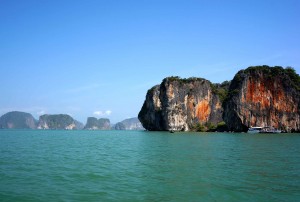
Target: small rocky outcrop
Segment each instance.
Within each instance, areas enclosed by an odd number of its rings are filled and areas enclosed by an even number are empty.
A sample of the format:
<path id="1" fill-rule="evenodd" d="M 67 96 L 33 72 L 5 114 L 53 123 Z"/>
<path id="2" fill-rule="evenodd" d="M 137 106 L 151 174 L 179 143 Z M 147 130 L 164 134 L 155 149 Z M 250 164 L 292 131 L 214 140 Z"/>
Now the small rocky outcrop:
<path id="1" fill-rule="evenodd" d="M 110 120 L 106 118 L 102 118 L 98 119 L 94 117 L 88 117 L 87 122 L 84 128 L 84 129 L 89 130 L 110 130 Z"/>
<path id="2" fill-rule="evenodd" d="M 144 130 L 144 129 L 141 123 L 138 118 L 134 117 L 136 118 L 132 118 L 126 119 L 122 121 L 115 124 L 113 128 L 116 130 Z"/>
<path id="3" fill-rule="evenodd" d="M 300 98 L 300 76 L 291 68 L 283 68 L 278 66 L 274 67 L 264 66 L 259 66 L 255 67 L 250 67 L 237 73 L 232 81 L 229 89 L 228 96 L 224 103 L 224 119 L 231 131 L 247 131 L 248 127 L 255 126 L 272 126 L 287 132 L 294 131 L 300 131 L 300 118 L 299 114 Z"/>
<path id="4" fill-rule="evenodd" d="M 21 112 L 17 111 L 12 111 L 14 112 L 9 112 L 5 114 L 0 117 L 0 128 L 5 129 L 36 129 L 37 125 L 37 121 L 34 118 L 30 113 Z"/>
<path id="5" fill-rule="evenodd" d="M 72 130 L 76 129 L 76 123 L 74 119 L 70 116 L 66 114 L 62 114 L 50 115 L 46 114 L 39 117 L 38 127 L 36 128 L 41 129 L 59 129 L 68 130 Z"/>
<path id="6" fill-rule="evenodd" d="M 200 78 L 181 79 L 178 77 L 168 77 L 163 80 L 161 84 L 154 87 L 147 91 L 146 99 L 138 116 L 144 128 L 148 130 L 169 131 L 185 131 L 194 130 L 198 127 L 202 127 L 206 126 L 206 130 L 210 127 L 215 127 L 218 123 L 222 122 L 222 116 L 223 110 L 222 105 L 218 91 L 219 86 L 213 84 L 207 80 Z"/>

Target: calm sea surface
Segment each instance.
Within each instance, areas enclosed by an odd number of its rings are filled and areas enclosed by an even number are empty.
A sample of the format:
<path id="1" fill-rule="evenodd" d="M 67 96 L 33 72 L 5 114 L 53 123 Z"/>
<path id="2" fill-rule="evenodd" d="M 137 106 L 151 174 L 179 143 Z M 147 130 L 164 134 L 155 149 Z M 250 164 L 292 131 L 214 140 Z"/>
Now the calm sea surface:
<path id="1" fill-rule="evenodd" d="M 57 131 L 27 130 L 0 130 L 0 201 L 164 201 L 300 201 L 300 134 L 292 134 L 256 135 L 225 133 L 179 133 L 132 131 Z"/>

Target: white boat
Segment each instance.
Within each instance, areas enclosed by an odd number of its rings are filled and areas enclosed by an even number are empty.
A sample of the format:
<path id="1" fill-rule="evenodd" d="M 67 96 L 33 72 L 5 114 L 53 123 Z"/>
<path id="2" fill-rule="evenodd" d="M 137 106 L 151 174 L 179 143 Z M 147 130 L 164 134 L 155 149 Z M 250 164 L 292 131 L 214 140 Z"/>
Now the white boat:
<path id="1" fill-rule="evenodd" d="M 248 133 L 258 133 L 264 128 L 262 127 L 250 127 L 247 132 Z"/>
<path id="2" fill-rule="evenodd" d="M 263 127 L 260 131 L 259 133 L 281 133 L 282 131 L 273 127 L 267 126 L 268 127 Z"/>

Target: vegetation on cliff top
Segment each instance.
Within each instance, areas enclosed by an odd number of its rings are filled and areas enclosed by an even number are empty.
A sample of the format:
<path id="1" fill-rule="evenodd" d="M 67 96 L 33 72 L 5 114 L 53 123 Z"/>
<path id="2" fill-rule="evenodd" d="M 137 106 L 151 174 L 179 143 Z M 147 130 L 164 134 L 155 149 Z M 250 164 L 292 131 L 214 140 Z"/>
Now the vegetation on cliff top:
<path id="1" fill-rule="evenodd" d="M 296 90 L 300 91 L 300 77 L 296 72 L 294 68 L 290 67 L 288 67 L 284 68 L 280 66 L 276 66 L 272 67 L 265 65 L 261 65 L 263 66 L 251 66 L 244 70 L 240 70 L 236 75 L 234 78 L 235 83 L 236 82 L 238 82 L 242 81 L 242 76 L 245 74 L 254 74 L 257 72 L 261 72 L 265 75 L 271 79 L 272 79 L 279 76 L 285 76 L 289 77 L 292 83 L 292 86 L 295 87 Z"/>
<path id="2" fill-rule="evenodd" d="M 172 77 L 168 77 L 164 79 L 163 78 L 163 82 L 169 81 L 172 82 L 176 81 L 180 83 L 180 84 L 184 84 L 197 81 L 209 81 L 203 78 L 196 77 L 182 78 L 178 76 L 170 76 Z"/>
<path id="3" fill-rule="evenodd" d="M 223 103 L 223 101 L 227 98 L 228 94 L 228 90 L 230 85 L 230 81 L 225 81 L 220 84 L 216 83 L 217 84 L 211 84 L 212 91 L 218 95 L 221 103 Z"/>
<path id="4" fill-rule="evenodd" d="M 299 74 L 296 73 L 295 69 L 291 67 L 287 67 L 285 70 L 285 72 L 290 78 L 292 82 L 292 84 L 299 92 L 300 90 L 300 78 Z"/>

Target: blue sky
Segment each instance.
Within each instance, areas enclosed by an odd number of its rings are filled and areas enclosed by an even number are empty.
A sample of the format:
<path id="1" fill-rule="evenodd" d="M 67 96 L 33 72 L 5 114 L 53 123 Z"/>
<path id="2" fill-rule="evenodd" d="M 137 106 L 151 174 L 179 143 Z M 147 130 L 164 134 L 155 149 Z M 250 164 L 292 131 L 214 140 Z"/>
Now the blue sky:
<path id="1" fill-rule="evenodd" d="M 294 67 L 300 73 L 300 1 L 286 0 L 262 0 L 234 1 L 200 0 L 194 1 L 158 0 L 139 1 L 89 0 L 85 1 L 67 0 L 25 0 L 0 0 L 0 67 L 1 83 L 0 115 L 13 110 L 31 112 L 37 119 L 40 114 L 66 113 L 83 122 L 90 116 L 110 118 L 111 122 L 115 123 L 129 117 L 136 117 L 144 101 L 147 90 L 153 86 L 160 83 L 164 77 L 175 75 L 182 77 L 202 77 L 215 82 L 231 80 L 237 71 L 253 65 L 277 65 Z"/>

